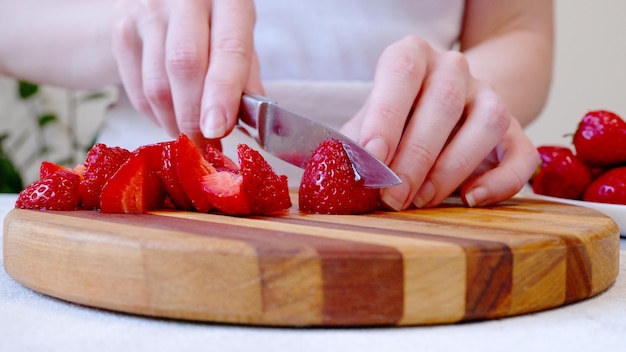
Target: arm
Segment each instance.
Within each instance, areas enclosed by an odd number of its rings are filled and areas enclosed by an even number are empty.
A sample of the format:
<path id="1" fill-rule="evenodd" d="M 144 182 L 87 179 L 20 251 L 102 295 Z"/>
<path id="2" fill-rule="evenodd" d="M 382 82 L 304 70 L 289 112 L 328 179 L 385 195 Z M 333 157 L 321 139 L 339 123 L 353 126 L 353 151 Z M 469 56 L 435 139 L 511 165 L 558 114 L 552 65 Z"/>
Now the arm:
<path id="1" fill-rule="evenodd" d="M 30 81 L 73 88 L 93 89 L 119 82 L 116 65 L 110 49 L 110 25 L 112 8 L 110 1 L 102 0 L 81 1 L 69 0 L 58 1 L 14 0 L 0 0 L 0 44 L 0 73 L 9 76 Z"/>
<path id="2" fill-rule="evenodd" d="M 461 49 L 469 62 L 471 72 L 474 76 L 491 84 L 508 106 L 513 115 L 525 126 L 535 118 L 543 107 L 547 98 L 551 80 L 553 51 L 553 4 L 551 0 L 530 1 L 520 0 L 491 1 L 487 0 L 469 0 L 467 4 L 461 39 Z"/>

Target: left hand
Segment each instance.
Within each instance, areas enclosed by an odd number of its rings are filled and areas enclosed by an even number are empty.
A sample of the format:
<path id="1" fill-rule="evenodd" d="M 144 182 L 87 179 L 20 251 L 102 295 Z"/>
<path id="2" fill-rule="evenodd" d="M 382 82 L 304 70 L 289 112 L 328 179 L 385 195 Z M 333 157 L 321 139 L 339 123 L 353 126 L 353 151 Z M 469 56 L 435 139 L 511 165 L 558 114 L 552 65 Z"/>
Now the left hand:
<path id="1" fill-rule="evenodd" d="M 365 147 L 394 170 L 402 180 L 403 184 L 382 190 L 381 200 L 392 209 L 401 210 L 413 205 L 420 207 L 435 207 L 456 190 L 460 189 L 463 200 L 469 207 L 494 204 L 507 199 L 516 194 L 530 178 L 538 164 L 538 155 L 531 141 L 526 137 L 520 124 L 511 114 L 497 93 L 487 84 L 472 76 L 468 63 L 463 54 L 455 51 L 438 52 L 422 39 L 411 36 L 398 41 L 386 49 L 379 60 L 371 93 L 361 111 L 343 126 L 342 131 Z"/>

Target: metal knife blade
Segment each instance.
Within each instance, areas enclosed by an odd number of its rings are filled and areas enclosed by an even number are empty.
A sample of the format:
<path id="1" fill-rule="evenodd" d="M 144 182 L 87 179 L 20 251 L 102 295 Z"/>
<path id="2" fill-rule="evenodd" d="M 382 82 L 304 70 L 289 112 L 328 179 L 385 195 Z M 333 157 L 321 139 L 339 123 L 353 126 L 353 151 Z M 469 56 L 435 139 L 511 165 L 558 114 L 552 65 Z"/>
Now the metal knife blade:
<path id="1" fill-rule="evenodd" d="M 363 178 L 365 187 L 376 188 L 381 188 L 393 186 L 402 183 L 397 175 L 382 162 L 358 144 L 339 132 L 314 120 L 298 115 L 279 106 L 273 101 L 265 97 L 244 93 L 242 97 L 239 115 L 239 126 L 256 139 L 262 149 L 279 158 L 301 168 L 305 167 L 307 162 L 319 144 L 330 137 L 340 140 L 352 162 L 358 178 Z"/>

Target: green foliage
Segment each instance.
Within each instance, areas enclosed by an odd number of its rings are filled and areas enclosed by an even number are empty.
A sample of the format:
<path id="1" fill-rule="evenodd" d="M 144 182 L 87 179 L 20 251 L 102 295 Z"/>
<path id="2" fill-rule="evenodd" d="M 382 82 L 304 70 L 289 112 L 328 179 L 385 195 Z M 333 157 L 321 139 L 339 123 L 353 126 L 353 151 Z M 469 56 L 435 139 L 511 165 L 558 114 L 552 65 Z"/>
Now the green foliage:
<path id="1" fill-rule="evenodd" d="M 0 193 L 16 193 L 20 191 L 24 187 L 22 179 L 20 174 L 9 157 L 5 153 L 2 148 L 2 144 L 1 142 L 5 140 L 7 136 L 3 134 L 0 138 Z"/>
<path id="2" fill-rule="evenodd" d="M 29 82 L 17 81 L 17 97 L 28 107 L 33 119 L 32 124 L 33 130 L 10 139 L 8 134 L 0 135 L 0 193 L 16 193 L 22 190 L 25 185 L 23 172 L 44 160 L 52 161 L 60 165 L 73 167 L 82 161 L 81 157 L 88 151 L 95 142 L 97 136 L 93 136 L 89 145 L 83 145 L 76 134 L 77 114 L 76 110 L 80 104 L 86 102 L 107 97 L 107 92 L 99 91 L 85 95 L 79 99 L 73 92 L 69 92 L 67 104 L 68 118 L 62 121 L 55 112 L 41 111 L 42 101 L 40 86 Z M 48 159 L 58 144 L 47 140 L 45 130 L 54 128 L 67 138 L 71 147 L 67 155 L 60 155 L 56 150 L 56 160 Z M 34 153 L 19 165 L 11 157 L 12 153 L 23 148 L 26 140 L 31 140 L 34 133 L 37 144 Z"/>

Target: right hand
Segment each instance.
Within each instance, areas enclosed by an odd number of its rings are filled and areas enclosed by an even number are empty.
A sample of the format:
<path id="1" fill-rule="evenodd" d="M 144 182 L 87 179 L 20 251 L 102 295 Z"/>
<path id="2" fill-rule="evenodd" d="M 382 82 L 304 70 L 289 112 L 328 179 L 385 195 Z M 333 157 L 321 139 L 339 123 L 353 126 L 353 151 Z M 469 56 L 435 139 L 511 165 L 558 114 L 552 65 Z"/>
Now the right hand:
<path id="1" fill-rule="evenodd" d="M 221 138 L 228 134 L 236 124 L 241 95 L 244 90 L 259 94 L 264 93 L 260 78 L 258 61 L 253 44 L 253 33 L 256 16 L 253 0 L 119 0 L 116 4 L 113 30 L 112 47 L 121 80 L 133 106 L 162 127 L 173 137 L 183 132 L 198 144 L 204 144 L 209 139 Z"/>

